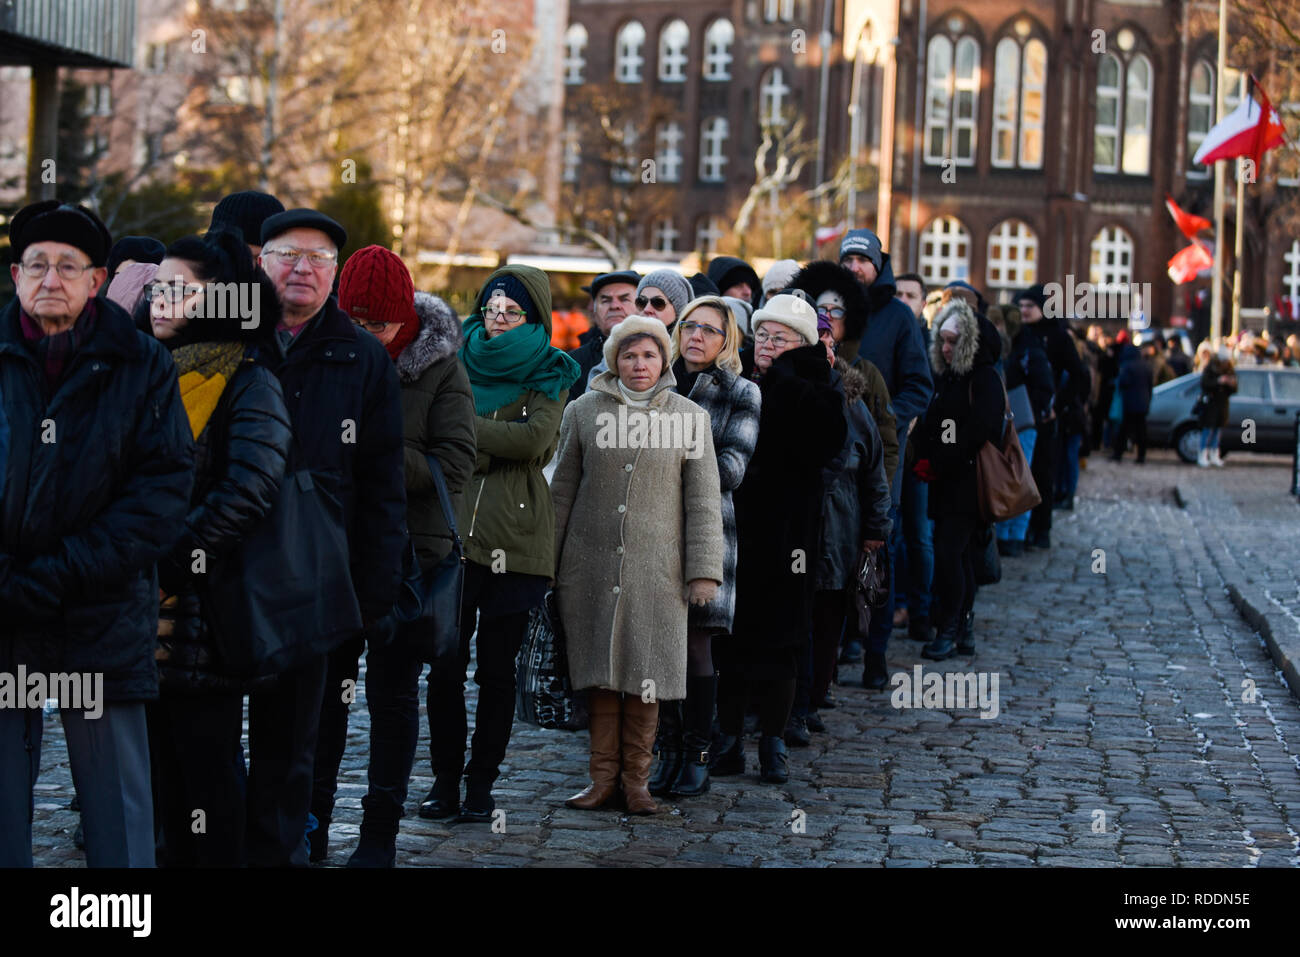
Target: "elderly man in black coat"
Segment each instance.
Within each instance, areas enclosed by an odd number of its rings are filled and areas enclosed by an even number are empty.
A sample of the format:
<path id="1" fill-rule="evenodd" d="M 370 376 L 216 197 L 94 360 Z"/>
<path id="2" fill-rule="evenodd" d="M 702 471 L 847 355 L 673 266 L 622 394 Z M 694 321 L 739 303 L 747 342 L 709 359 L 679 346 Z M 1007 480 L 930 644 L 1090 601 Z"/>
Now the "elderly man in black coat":
<path id="1" fill-rule="evenodd" d="M 0 690 L 0 867 L 31 866 L 32 793 L 40 766 L 43 700 L 61 684 L 60 714 L 85 825 L 87 862 L 90 867 L 153 867 L 155 851 L 145 703 L 159 696 L 154 653 L 158 619 L 157 563 L 182 533 L 192 484 L 193 441 L 177 383 L 176 365 L 162 345 L 137 330 L 120 306 L 95 296 L 107 279 L 108 231 L 91 210 L 50 200 L 24 207 L 9 224 L 17 298 L 0 313 L 0 415 L 10 430 L 9 454 L 0 463 L 0 607 L 4 608 L 0 642 Z"/>

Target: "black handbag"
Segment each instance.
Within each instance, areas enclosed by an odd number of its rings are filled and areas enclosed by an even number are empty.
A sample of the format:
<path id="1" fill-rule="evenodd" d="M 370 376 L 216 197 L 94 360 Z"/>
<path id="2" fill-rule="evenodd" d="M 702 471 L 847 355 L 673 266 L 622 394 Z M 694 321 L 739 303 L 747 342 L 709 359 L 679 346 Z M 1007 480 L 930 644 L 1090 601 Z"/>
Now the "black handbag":
<path id="1" fill-rule="evenodd" d="M 459 650 L 461 606 L 464 582 L 464 561 L 463 548 L 440 463 L 434 455 L 425 453 L 446 523 L 452 538 L 452 549 L 439 563 L 427 572 L 421 570 L 413 543 L 408 540 L 403 577 L 398 598 L 391 615 L 395 622 L 397 640 L 424 663 L 434 664 L 455 658 Z"/>
<path id="2" fill-rule="evenodd" d="M 889 568 L 889 550 L 887 543 L 872 551 L 864 551 L 861 556 L 856 575 L 856 586 L 854 590 L 854 603 L 858 620 L 859 633 L 863 635 L 867 634 L 874 609 L 879 609 L 884 605 L 889 594 L 890 583 Z"/>
<path id="3" fill-rule="evenodd" d="M 988 525 L 975 532 L 971 543 L 974 578 L 977 586 L 996 584 L 1001 580 L 1000 558 L 997 546 L 995 526 Z"/>
<path id="4" fill-rule="evenodd" d="M 567 643 L 558 611 L 554 590 L 548 592 L 543 604 L 531 611 L 526 635 L 516 660 L 516 717 L 523 722 L 547 729 L 578 730 L 584 725 L 579 716 L 568 668 Z"/>
<path id="5" fill-rule="evenodd" d="M 235 677 L 249 678 L 289 671 L 315 657 L 329 652 L 362 628 L 361 614 L 351 578 L 350 555 L 342 505 L 337 495 L 307 468 L 286 470 L 274 507 L 227 556 L 215 563 L 207 576 L 198 576 L 199 593 L 223 669 Z"/>

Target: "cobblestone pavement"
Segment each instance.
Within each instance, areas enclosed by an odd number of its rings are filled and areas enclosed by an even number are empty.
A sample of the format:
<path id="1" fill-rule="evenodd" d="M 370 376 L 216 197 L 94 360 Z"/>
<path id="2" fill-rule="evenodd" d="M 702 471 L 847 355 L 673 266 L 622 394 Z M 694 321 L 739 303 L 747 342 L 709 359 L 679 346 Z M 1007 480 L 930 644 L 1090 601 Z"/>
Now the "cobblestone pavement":
<path id="1" fill-rule="evenodd" d="M 1262 645 L 1225 596 L 1212 551 L 1231 553 L 1244 566 L 1262 568 L 1299 603 L 1294 567 L 1300 555 L 1286 459 L 1233 454 L 1223 470 L 1195 470 L 1158 451 L 1144 467 L 1094 460 L 1084 474 L 1075 511 L 1057 512 L 1051 551 L 1004 561 L 1003 583 L 981 590 L 976 607 L 977 655 L 924 666 L 926 672 L 989 672 L 999 676 L 999 714 L 983 720 L 975 710 L 894 709 L 888 696 L 853 687 L 861 667 L 841 667 L 840 707 L 822 713 L 829 730 L 809 748 L 791 751 L 791 780 L 781 788 L 758 783 L 756 774 L 718 779 L 701 799 L 671 803 L 650 819 L 568 810 L 561 801 L 586 783 L 586 735 L 517 727 L 495 795 L 506 829 L 435 824 L 414 817 L 415 806 L 431 784 L 423 735 L 398 846 L 398 866 L 641 865 L 831 866 L 1054 865 L 1109 867 L 1123 865 L 1300 866 L 1300 709 Z M 36 801 L 37 863 L 79 866 L 83 857 L 72 846 L 71 788 L 59 721 L 50 718 Z M 362 697 L 355 706 L 328 863 L 342 865 L 355 843 L 365 785 L 366 714 Z M 889 653 L 892 671 L 911 674 L 920 645 L 896 634 Z M 1180 481 L 1203 492 L 1195 507 L 1177 508 L 1172 489 Z M 750 739 L 747 758 L 756 766 L 756 740 Z"/>

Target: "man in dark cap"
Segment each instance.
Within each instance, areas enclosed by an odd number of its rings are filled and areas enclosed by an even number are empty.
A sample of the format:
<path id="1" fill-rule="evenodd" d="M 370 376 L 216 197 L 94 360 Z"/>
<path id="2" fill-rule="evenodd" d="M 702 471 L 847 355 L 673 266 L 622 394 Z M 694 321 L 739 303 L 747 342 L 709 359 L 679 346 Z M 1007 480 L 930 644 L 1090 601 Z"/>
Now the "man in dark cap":
<path id="1" fill-rule="evenodd" d="M 405 538 L 405 496 L 400 392 L 395 367 L 380 341 L 351 322 L 331 293 L 340 248 L 346 243 L 347 233 L 339 223 L 312 209 L 293 209 L 269 217 L 262 226 L 260 262 L 276 288 L 284 312 L 275 343 L 258 354 L 279 377 L 295 434 L 292 468 L 308 469 L 335 489 L 340 497 L 351 562 L 353 584 L 364 624 L 370 626 L 390 612 L 398 591 Z M 303 866 L 308 862 L 303 840 L 312 793 L 314 757 L 327 672 L 327 653 L 280 677 L 274 687 L 249 694 L 248 862 L 252 866 Z M 313 851 L 323 853 L 326 834 L 319 830 L 312 833 Z M 328 688 L 328 694 L 343 694 L 342 688 Z"/>
<path id="2" fill-rule="evenodd" d="M 222 198 L 214 208 L 209 232 L 220 226 L 234 227 L 240 230 L 254 257 L 260 255 L 262 226 L 268 218 L 285 211 L 285 207 L 276 197 L 262 192 L 249 190 L 232 193 Z"/>
<path id="3" fill-rule="evenodd" d="M 631 269 L 597 275 L 590 285 L 582 288 L 591 295 L 591 328 L 580 337 L 580 346 L 568 353 L 580 364 L 581 374 L 569 393 L 569 401 L 573 401 L 585 392 L 589 373 L 603 358 L 604 342 L 611 329 L 629 315 L 635 313 L 634 302 L 637 286 L 641 279 L 641 275 Z"/>
<path id="4" fill-rule="evenodd" d="M 32 794 L 40 764 L 44 694 L 37 703 L 27 695 L 32 681 L 61 676 L 60 716 L 84 822 L 87 862 L 90 867 L 153 867 L 155 854 L 145 703 L 159 696 L 154 654 L 159 609 L 156 564 L 183 532 L 192 483 L 193 441 L 177 384 L 176 364 L 159 342 L 139 331 L 119 305 L 95 296 L 106 280 L 110 235 L 98 217 L 87 208 L 48 200 L 27 206 L 15 215 L 9 226 L 17 297 L 0 314 L 0 417 L 9 427 L 9 459 L 0 480 L 7 483 L 0 511 L 0 604 L 5 619 L 0 644 L 0 674 L 29 676 L 16 705 L 0 706 L 0 867 L 32 866 Z"/>

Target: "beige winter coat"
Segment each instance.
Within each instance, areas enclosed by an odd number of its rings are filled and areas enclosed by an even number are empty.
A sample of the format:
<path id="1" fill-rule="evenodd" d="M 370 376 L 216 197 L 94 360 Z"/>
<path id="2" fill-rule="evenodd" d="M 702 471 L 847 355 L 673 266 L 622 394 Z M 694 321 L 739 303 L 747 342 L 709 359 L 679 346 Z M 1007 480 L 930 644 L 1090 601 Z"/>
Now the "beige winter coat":
<path id="1" fill-rule="evenodd" d="M 654 390 L 648 410 L 626 406 L 613 373 L 601 373 L 588 392 L 565 408 L 551 489 L 556 511 L 556 591 L 562 623 L 567 633 L 570 674 L 576 689 L 596 687 L 639 695 L 649 692 L 657 701 L 685 698 L 687 650 L 687 582 L 696 579 L 723 580 L 724 545 L 718 469 L 707 412 L 673 391 L 674 377 L 667 369 Z M 647 416 L 642 423 L 692 420 L 691 445 L 658 429 L 669 448 L 632 429 L 638 414 Z M 627 428 L 620 433 L 620 408 L 625 410 Z"/>

